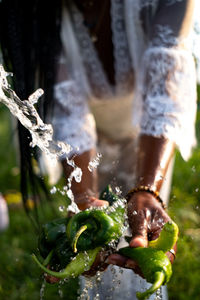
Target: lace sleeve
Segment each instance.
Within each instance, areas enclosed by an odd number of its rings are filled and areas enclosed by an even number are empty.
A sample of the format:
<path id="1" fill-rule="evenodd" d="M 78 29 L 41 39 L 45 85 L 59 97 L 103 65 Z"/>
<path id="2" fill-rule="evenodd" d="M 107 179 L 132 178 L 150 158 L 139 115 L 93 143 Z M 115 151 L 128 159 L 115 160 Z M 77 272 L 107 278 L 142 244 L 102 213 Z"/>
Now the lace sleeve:
<path id="1" fill-rule="evenodd" d="M 142 65 L 143 80 L 140 88 L 143 96 L 143 110 L 141 121 L 141 133 L 155 136 L 163 136 L 174 141 L 178 147 L 184 159 L 189 159 L 192 147 L 196 144 L 195 133 L 196 103 L 196 78 L 194 60 L 188 47 L 189 43 L 188 35 L 191 23 L 191 12 L 185 10 L 192 10 L 186 6 L 186 1 L 174 1 L 174 3 L 166 4 L 164 8 L 160 8 L 156 17 L 151 41 L 143 56 Z M 176 15 L 177 8 L 180 12 Z"/>
<path id="2" fill-rule="evenodd" d="M 78 86 L 74 80 L 67 80 L 56 84 L 54 88 L 55 104 L 54 115 L 53 120 L 54 136 L 55 140 L 63 141 L 70 145 L 74 149 L 70 152 L 70 156 L 76 153 L 80 154 L 86 151 L 95 147 L 96 143 L 96 133 L 95 122 L 92 114 L 90 113 L 86 99 L 83 92 L 82 94 L 79 90 Z"/>

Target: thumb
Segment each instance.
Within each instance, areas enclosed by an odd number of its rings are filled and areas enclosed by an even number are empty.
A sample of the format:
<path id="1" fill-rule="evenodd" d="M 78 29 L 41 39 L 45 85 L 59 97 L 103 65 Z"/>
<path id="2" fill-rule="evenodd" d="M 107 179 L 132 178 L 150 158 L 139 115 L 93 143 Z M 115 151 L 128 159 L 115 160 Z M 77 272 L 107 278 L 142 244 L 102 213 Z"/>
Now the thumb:
<path id="1" fill-rule="evenodd" d="M 131 239 L 129 246 L 130 244 L 130 247 L 136 248 L 137 247 L 147 247 L 148 243 L 147 238 L 146 238 L 142 236 L 137 236 L 133 238 L 132 237 L 132 241 Z"/>
<path id="2" fill-rule="evenodd" d="M 132 238 L 130 243 L 130 247 L 147 247 L 148 245 L 148 222 L 146 217 L 144 213 L 142 212 L 140 212 L 132 218 L 131 222 L 129 221 L 132 231 Z"/>
<path id="3" fill-rule="evenodd" d="M 94 199 L 91 203 L 91 206 L 95 207 L 108 206 L 109 206 L 109 205 L 108 201 L 102 200 L 95 198 Z"/>

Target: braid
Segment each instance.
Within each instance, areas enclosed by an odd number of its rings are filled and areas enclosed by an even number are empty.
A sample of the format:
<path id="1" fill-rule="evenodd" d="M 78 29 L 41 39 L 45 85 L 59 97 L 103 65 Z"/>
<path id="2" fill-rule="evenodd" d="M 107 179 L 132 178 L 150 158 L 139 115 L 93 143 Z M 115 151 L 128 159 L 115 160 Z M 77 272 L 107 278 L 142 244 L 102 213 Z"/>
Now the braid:
<path id="1" fill-rule="evenodd" d="M 25 1 L 19 0 L 3 0 L 0 5 L 0 30 L 1 48 L 6 66 L 6 70 L 13 72 L 14 76 L 13 82 L 14 88 L 18 96 L 22 99 L 27 99 L 30 94 L 36 89 L 37 85 L 45 90 L 44 99 L 39 101 L 43 107 L 39 110 L 43 113 L 42 118 L 46 118 L 45 117 L 52 107 L 53 99 L 53 87 L 55 79 L 55 69 L 56 59 L 60 50 L 60 43 L 59 32 L 60 28 L 61 6 L 60 1 L 34 0 Z M 30 147 L 31 138 L 29 133 L 20 123 L 18 125 L 20 153 L 21 189 L 23 197 L 24 206 L 27 213 L 30 213 L 27 204 L 28 194 L 31 192 L 34 202 L 41 193 L 46 195 L 46 198 L 49 198 L 49 193 L 41 178 L 35 174 L 32 164 L 32 157 L 37 158 L 36 150 Z M 48 8 L 48 23 L 45 17 Z M 35 217 L 38 222 L 37 210 L 35 210 Z"/>

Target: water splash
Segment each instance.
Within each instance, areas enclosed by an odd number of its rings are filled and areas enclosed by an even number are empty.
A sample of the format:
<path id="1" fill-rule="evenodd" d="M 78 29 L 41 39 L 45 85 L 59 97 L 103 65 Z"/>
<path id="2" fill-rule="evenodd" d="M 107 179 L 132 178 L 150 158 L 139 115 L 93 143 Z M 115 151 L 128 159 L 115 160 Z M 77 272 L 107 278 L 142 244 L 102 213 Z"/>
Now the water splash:
<path id="1" fill-rule="evenodd" d="M 46 281 L 44 278 L 40 289 L 40 300 L 43 300 L 44 298 L 44 294 L 46 286 Z"/>
<path id="2" fill-rule="evenodd" d="M 0 65 L 0 102 L 7 106 L 10 111 L 30 133 L 32 138 L 30 145 L 32 147 L 38 146 L 41 150 L 49 156 L 52 161 L 57 161 L 61 156 L 65 155 L 67 162 L 73 169 L 72 173 L 70 175 L 68 183 L 68 189 L 71 189 L 71 183 L 74 177 L 76 182 L 80 182 L 82 177 L 82 170 L 76 166 L 73 160 L 71 160 L 67 157 L 71 151 L 72 147 L 65 143 L 60 141 L 56 142 L 53 139 L 53 129 L 51 124 L 46 124 L 43 122 L 34 106 L 38 102 L 39 98 L 43 95 L 43 90 L 41 89 L 36 90 L 33 94 L 29 96 L 28 100 L 21 100 L 11 88 L 7 80 L 7 76 L 11 75 L 11 73 L 7 73 L 4 69 L 2 65 Z M 71 199 L 73 202 L 73 196 Z"/>
<path id="3" fill-rule="evenodd" d="M 160 287 L 158 290 L 157 288 L 156 294 L 154 300 L 162 300 L 163 298 L 162 294 L 162 290 Z"/>
<path id="4" fill-rule="evenodd" d="M 88 167 L 89 171 L 91 172 L 98 167 L 98 166 L 100 162 L 100 158 L 101 160 L 102 154 L 101 153 L 97 153 L 96 157 L 92 160 L 89 162 Z"/>

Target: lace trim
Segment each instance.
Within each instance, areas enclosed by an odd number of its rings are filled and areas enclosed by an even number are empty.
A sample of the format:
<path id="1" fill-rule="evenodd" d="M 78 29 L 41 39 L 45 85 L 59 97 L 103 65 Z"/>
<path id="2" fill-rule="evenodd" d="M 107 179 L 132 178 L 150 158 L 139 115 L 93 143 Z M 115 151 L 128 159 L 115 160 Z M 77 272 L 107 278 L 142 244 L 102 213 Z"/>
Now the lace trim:
<path id="1" fill-rule="evenodd" d="M 111 24 L 112 30 L 113 36 L 112 34 L 112 39 L 114 47 L 115 67 L 116 93 L 119 95 L 126 94 L 133 89 L 133 72 L 131 60 L 128 46 L 128 42 L 125 28 L 124 11 L 124 5 L 123 1 L 115 0 L 111 0 L 111 12 L 112 20 Z"/>
<path id="2" fill-rule="evenodd" d="M 160 47 L 152 47 L 147 50 L 144 56 L 143 65 L 145 65 L 143 86 L 139 87 L 143 92 L 144 101 L 143 106 L 143 113 L 141 121 L 141 132 L 147 134 L 155 136 L 164 136 L 176 142 L 179 147 L 183 157 L 186 159 L 190 156 L 191 145 L 195 146 L 195 137 L 194 126 L 196 114 L 196 91 L 195 68 L 193 58 L 186 50 L 168 49 Z"/>
<path id="3" fill-rule="evenodd" d="M 93 94 L 97 97 L 107 97 L 105 98 L 111 97 L 112 93 L 112 91 L 111 87 L 110 87 L 106 77 L 101 64 L 97 56 L 97 54 L 95 50 L 87 29 L 83 24 L 85 23 L 81 14 L 76 7 L 72 3 L 71 8 L 71 10 L 74 23 L 74 29 L 80 46 L 82 58 L 85 65 L 86 72 L 92 87 Z"/>
<path id="4" fill-rule="evenodd" d="M 156 6 L 159 0 L 141 0 L 140 5 L 141 8 L 149 6 Z"/>
<path id="5" fill-rule="evenodd" d="M 173 31 L 169 25 L 162 25 L 158 24 L 155 28 L 156 28 L 156 36 L 151 42 L 151 46 L 155 46 L 168 47 L 166 48 L 173 47 L 177 47 L 175 46 L 189 48 L 191 47 L 191 39 L 188 37 L 180 37 L 182 36 L 177 37 L 175 36 Z"/>
<path id="6" fill-rule="evenodd" d="M 154 6 L 152 7 L 156 6 L 159 0 L 141 0 L 140 7 L 142 8 L 148 6 Z M 165 0 L 166 4 L 168 5 L 172 5 L 176 3 L 177 2 L 181 2 L 184 0 Z"/>
<path id="7" fill-rule="evenodd" d="M 167 0 L 166 3 L 167 1 L 167 5 L 169 5 L 169 6 L 174 4 L 178 2 L 182 2 L 184 0 Z"/>
<path id="8" fill-rule="evenodd" d="M 89 110 L 87 103 L 84 96 L 78 89 L 78 85 L 74 81 L 70 80 L 69 81 L 65 81 L 55 85 L 54 89 L 55 103 L 55 111 L 53 119 L 54 136 L 56 140 L 61 140 L 71 145 L 73 149 L 70 155 L 77 153 L 82 153 L 90 149 L 95 147 L 96 143 L 96 133 L 95 122 L 93 117 Z"/>
<path id="9" fill-rule="evenodd" d="M 99 98 L 110 98 L 114 97 L 115 93 L 120 93 L 120 95 L 129 91 L 133 86 L 133 77 L 132 64 L 130 60 L 130 57 L 124 23 L 124 6 L 123 1 L 119 0 L 111 0 L 111 15 L 112 23 L 111 23 L 113 34 L 114 53 L 115 65 L 115 79 L 116 85 L 114 87 L 109 84 L 108 80 L 91 39 L 89 33 L 87 29 L 83 24 L 83 18 L 81 14 L 76 7 L 72 5 L 71 9 L 73 17 L 74 23 L 75 32 L 80 45 L 82 57 L 86 68 L 86 72 L 92 87 L 93 94 Z"/>

